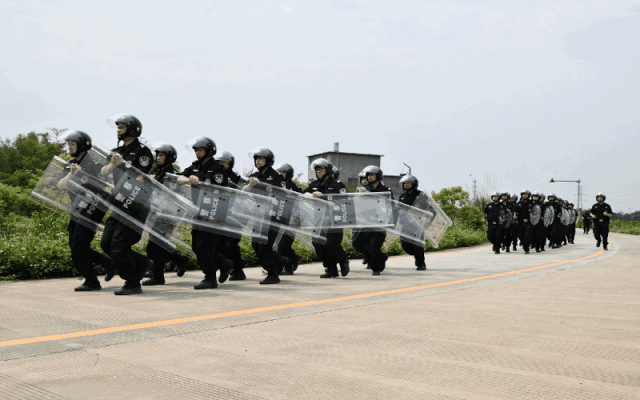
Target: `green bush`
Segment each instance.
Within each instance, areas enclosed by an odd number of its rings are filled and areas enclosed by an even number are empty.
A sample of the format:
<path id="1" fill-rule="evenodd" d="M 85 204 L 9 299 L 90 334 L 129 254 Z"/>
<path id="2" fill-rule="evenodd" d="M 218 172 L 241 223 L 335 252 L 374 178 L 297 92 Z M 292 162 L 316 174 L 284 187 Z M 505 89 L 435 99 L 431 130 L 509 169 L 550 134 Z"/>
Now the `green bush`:
<path id="1" fill-rule="evenodd" d="M 462 221 L 464 227 L 476 230 L 483 229 L 484 221 L 484 215 L 483 211 L 477 207 L 469 206 L 462 206 L 459 211 L 459 215 Z"/>

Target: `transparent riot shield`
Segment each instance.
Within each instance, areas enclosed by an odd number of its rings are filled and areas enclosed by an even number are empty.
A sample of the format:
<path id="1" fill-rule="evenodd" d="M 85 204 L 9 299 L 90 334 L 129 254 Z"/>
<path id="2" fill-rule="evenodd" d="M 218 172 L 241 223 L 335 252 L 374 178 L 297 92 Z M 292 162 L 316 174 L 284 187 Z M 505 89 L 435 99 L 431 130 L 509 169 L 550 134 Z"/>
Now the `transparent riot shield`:
<path id="1" fill-rule="evenodd" d="M 571 224 L 575 224 L 578 220 L 578 215 L 579 215 L 576 210 L 572 209 L 568 210 L 570 211 L 572 215 Z"/>
<path id="2" fill-rule="evenodd" d="M 396 234 L 401 237 L 401 240 L 407 241 L 420 247 L 424 247 L 429 226 L 434 219 L 434 215 L 431 212 L 416 208 L 394 200 L 391 200 L 395 226 L 392 228 L 387 228 L 389 232 Z"/>
<path id="3" fill-rule="evenodd" d="M 545 208 L 543 219 L 544 226 L 546 227 L 550 226 L 553 222 L 555 216 L 555 212 L 553 206 L 549 205 Z"/>
<path id="4" fill-rule="evenodd" d="M 542 216 L 542 209 L 540 205 L 536 203 L 531 207 L 530 215 L 529 215 L 532 226 L 536 226 L 539 222 Z"/>
<path id="5" fill-rule="evenodd" d="M 453 225 L 453 223 L 440 207 L 438 203 L 425 193 L 421 192 L 417 197 L 412 206 L 428 211 L 434 215 L 434 219 L 431 222 L 427 231 L 426 237 L 435 248 L 437 248 L 441 239 L 448 228 Z"/>
<path id="6" fill-rule="evenodd" d="M 187 223 L 198 229 L 226 236 L 239 238 L 243 235 L 249 236 L 263 242 L 268 242 L 267 233 L 269 224 L 270 212 L 273 207 L 273 203 L 271 199 L 257 194 L 221 186 L 202 183 L 196 186 L 188 185 L 181 185 L 177 183 L 178 175 L 166 174 L 165 183 L 169 188 L 190 201 L 195 212 L 185 217 L 176 218 L 181 222 Z"/>
<path id="7" fill-rule="evenodd" d="M 327 224 L 331 220 L 328 217 L 332 211 L 333 204 L 328 201 L 313 197 L 299 194 L 291 190 L 259 182 L 254 186 L 249 189 L 251 193 L 258 194 L 270 198 L 272 202 L 270 212 L 270 219 L 267 221 L 270 229 L 282 232 L 290 236 L 295 236 L 299 234 L 310 236 L 314 242 L 321 244 L 326 243 Z"/>
<path id="8" fill-rule="evenodd" d="M 100 175 L 114 177 L 114 185 L 91 176 L 83 170 L 71 176 L 69 180 L 69 191 L 79 195 L 90 196 L 97 202 L 99 207 L 108 208 L 112 212 L 111 216 L 139 233 L 146 231 L 149 235 L 150 239 L 167 250 L 174 251 L 176 246 L 171 240 L 170 230 L 166 225 L 158 223 L 158 213 L 169 212 L 187 213 L 189 203 L 185 202 L 164 186 L 140 171 L 127 162 L 106 170 L 102 169 Z"/>
<path id="9" fill-rule="evenodd" d="M 499 212 L 498 219 L 500 225 L 505 229 L 511 227 L 514 221 L 513 214 L 512 210 L 507 207 L 502 207 Z"/>
<path id="10" fill-rule="evenodd" d="M 561 213 L 560 222 L 565 226 L 570 224 L 571 217 L 569 212 L 567 209 L 563 208 L 562 209 Z"/>
<path id="11" fill-rule="evenodd" d="M 90 198 L 76 195 L 68 190 L 68 186 L 63 184 L 60 188 L 58 185 L 70 172 L 70 164 L 62 159 L 56 156 L 52 160 L 45 170 L 39 181 L 30 194 L 36 198 L 44 202 L 49 209 L 69 213 L 72 220 L 94 231 L 99 228 L 102 228 L 101 222 L 104 216 L 104 208 L 100 209 Z"/>
<path id="12" fill-rule="evenodd" d="M 322 199 L 332 202 L 332 215 L 329 220 L 328 231 L 335 231 L 345 229 L 357 229 L 361 231 L 374 230 L 385 230 L 394 228 L 394 221 L 392 201 L 390 192 L 362 192 L 360 193 L 343 193 L 339 194 L 323 195 Z"/>

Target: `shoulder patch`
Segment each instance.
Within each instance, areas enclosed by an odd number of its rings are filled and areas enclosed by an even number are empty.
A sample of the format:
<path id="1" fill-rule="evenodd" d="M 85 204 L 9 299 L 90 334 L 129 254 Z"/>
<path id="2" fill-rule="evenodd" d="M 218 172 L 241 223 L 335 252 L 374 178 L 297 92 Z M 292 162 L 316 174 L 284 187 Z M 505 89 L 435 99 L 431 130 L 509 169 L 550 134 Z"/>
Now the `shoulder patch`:
<path id="1" fill-rule="evenodd" d="M 223 174 L 215 174 L 214 178 L 216 183 L 220 184 L 222 183 L 224 178 Z"/>
<path id="2" fill-rule="evenodd" d="M 146 167 L 150 164 L 151 160 L 150 157 L 146 156 L 142 156 L 140 157 L 139 158 L 139 162 L 141 166 Z"/>
<path id="3" fill-rule="evenodd" d="M 347 193 L 347 189 L 345 188 L 340 188 L 340 193 Z"/>
<path id="4" fill-rule="evenodd" d="M 284 182 L 281 182 L 281 186 L 284 188 L 286 188 L 286 182 L 282 181 Z"/>

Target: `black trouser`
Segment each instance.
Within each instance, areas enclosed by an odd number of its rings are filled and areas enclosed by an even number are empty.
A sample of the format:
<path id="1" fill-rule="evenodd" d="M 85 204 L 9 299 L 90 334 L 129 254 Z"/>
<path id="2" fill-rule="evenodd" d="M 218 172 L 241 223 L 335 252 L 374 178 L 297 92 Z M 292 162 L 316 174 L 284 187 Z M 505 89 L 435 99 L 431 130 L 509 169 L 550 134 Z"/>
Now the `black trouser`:
<path id="1" fill-rule="evenodd" d="M 147 245 L 147 257 L 154 262 L 152 273 L 153 278 L 164 281 L 164 272 L 167 260 L 176 263 L 178 263 L 184 260 L 186 256 L 181 254 L 177 251 L 170 252 L 156 243 L 150 240 Z"/>
<path id="2" fill-rule="evenodd" d="M 543 222 L 541 219 L 534 228 L 533 243 L 534 247 L 541 250 L 545 247 L 547 236 L 547 227 L 545 227 Z"/>
<path id="3" fill-rule="evenodd" d="M 518 222 L 519 232 L 519 237 L 521 244 L 523 247 L 524 251 L 529 251 L 533 235 L 533 225 L 528 221 L 519 220 Z"/>
<path id="4" fill-rule="evenodd" d="M 596 222 L 598 221 L 594 222 L 593 231 L 595 239 L 602 242 L 604 245 L 608 245 L 609 224 L 606 222 Z"/>
<path id="5" fill-rule="evenodd" d="M 574 223 L 570 225 L 569 236 L 570 242 L 572 243 L 574 242 L 576 229 L 575 223 Z"/>
<path id="6" fill-rule="evenodd" d="M 585 234 L 588 234 L 591 228 L 591 220 L 585 219 L 583 219 L 583 229 Z"/>
<path id="7" fill-rule="evenodd" d="M 242 257 L 239 244 L 242 238 L 230 237 L 220 237 L 218 244 L 216 247 L 217 249 L 224 257 L 233 262 L 234 265 L 232 273 L 234 273 L 242 271 L 244 266 L 244 261 Z"/>
<path id="8" fill-rule="evenodd" d="M 337 263 L 347 260 L 347 256 L 341 244 L 343 239 L 343 231 L 328 233 L 327 236 L 327 240 L 325 244 L 319 244 L 314 242 L 313 246 L 319 259 L 322 261 L 324 267 L 330 272 L 337 271 Z"/>
<path id="9" fill-rule="evenodd" d="M 69 237 L 69 244 L 71 251 L 71 256 L 74 266 L 79 273 L 88 280 L 97 280 L 97 275 L 92 264 L 97 264 L 101 262 L 103 258 L 102 254 L 92 249 L 90 245 L 95 236 L 96 232 L 70 219 L 68 227 Z"/>
<path id="10" fill-rule="evenodd" d="M 415 260 L 416 266 L 421 265 L 425 263 L 425 255 L 424 246 L 420 246 L 413 243 L 401 240 L 401 245 L 403 250 L 408 254 L 413 256 Z"/>
<path id="11" fill-rule="evenodd" d="M 297 254 L 293 251 L 292 246 L 294 242 L 294 237 L 283 233 L 277 247 L 278 249 L 278 253 L 283 256 L 288 258 L 289 262 L 285 269 L 289 271 L 293 270 L 294 263 L 297 264 Z"/>
<path id="12" fill-rule="evenodd" d="M 509 227 L 505 228 L 503 226 L 503 233 L 502 242 L 503 246 L 508 247 L 510 247 L 513 240 L 512 229 L 510 225 Z"/>
<path id="13" fill-rule="evenodd" d="M 515 220 L 510 227 L 508 229 L 510 230 L 510 234 L 512 241 L 513 246 L 517 246 L 518 244 L 518 238 L 519 226 L 518 224 Z"/>
<path id="14" fill-rule="evenodd" d="M 222 264 L 227 261 L 217 249 L 219 245 L 219 241 L 224 240 L 220 235 L 207 231 L 192 229 L 192 249 L 196 256 L 199 268 L 202 270 L 207 280 L 215 280 L 218 268 L 218 264 Z"/>
<path id="15" fill-rule="evenodd" d="M 378 231 L 359 231 L 358 234 L 354 238 L 352 242 L 353 247 L 359 252 L 365 255 L 369 265 L 373 271 L 382 271 L 384 266 L 384 255 L 381 250 L 382 247 L 386 238 L 386 233 Z"/>
<path id="16" fill-rule="evenodd" d="M 503 227 L 499 222 L 495 221 L 488 221 L 487 239 L 493 244 L 492 250 L 495 251 L 499 251 L 502 243 L 503 231 Z"/>
<path id="17" fill-rule="evenodd" d="M 273 250 L 273 245 L 277 237 L 278 232 L 274 230 L 269 230 L 267 236 L 268 240 L 267 243 L 261 243 L 253 239 L 252 246 L 255 252 L 261 266 L 267 271 L 269 275 L 279 276 L 279 270 L 277 265 L 277 261 L 279 257 L 279 254 Z"/>
<path id="18" fill-rule="evenodd" d="M 132 250 L 131 247 L 140 241 L 142 234 L 136 231 L 113 217 L 110 217 L 105 224 L 101 245 L 104 252 L 112 258 L 118 269 L 119 276 L 124 280 L 138 285 L 144 274 L 145 269 L 148 264 L 148 259 L 142 255 Z"/>

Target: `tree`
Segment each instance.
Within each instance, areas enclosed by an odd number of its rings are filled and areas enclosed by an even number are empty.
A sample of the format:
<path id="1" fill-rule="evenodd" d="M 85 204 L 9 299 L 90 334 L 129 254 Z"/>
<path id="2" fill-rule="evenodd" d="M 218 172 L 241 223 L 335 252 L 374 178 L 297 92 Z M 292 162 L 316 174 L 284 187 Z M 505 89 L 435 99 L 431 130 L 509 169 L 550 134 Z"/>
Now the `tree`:
<path id="1" fill-rule="evenodd" d="M 12 174 L 18 171 L 28 171 L 37 174 L 45 169 L 53 157 L 57 155 L 61 155 L 64 151 L 65 144 L 56 143 L 56 141 L 62 131 L 49 128 L 50 133 L 40 133 L 30 132 L 26 135 L 20 134 L 12 140 L 6 139 L 0 142 L 0 172 L 6 174 Z M 52 141 L 52 133 L 55 139 Z"/>
<path id="2" fill-rule="evenodd" d="M 445 188 L 436 194 L 435 190 L 432 194 L 433 199 L 438 202 L 442 209 L 452 221 L 455 219 L 458 213 L 458 209 L 470 205 L 469 193 L 463 190 L 461 186 L 455 186 L 457 187 Z"/>

